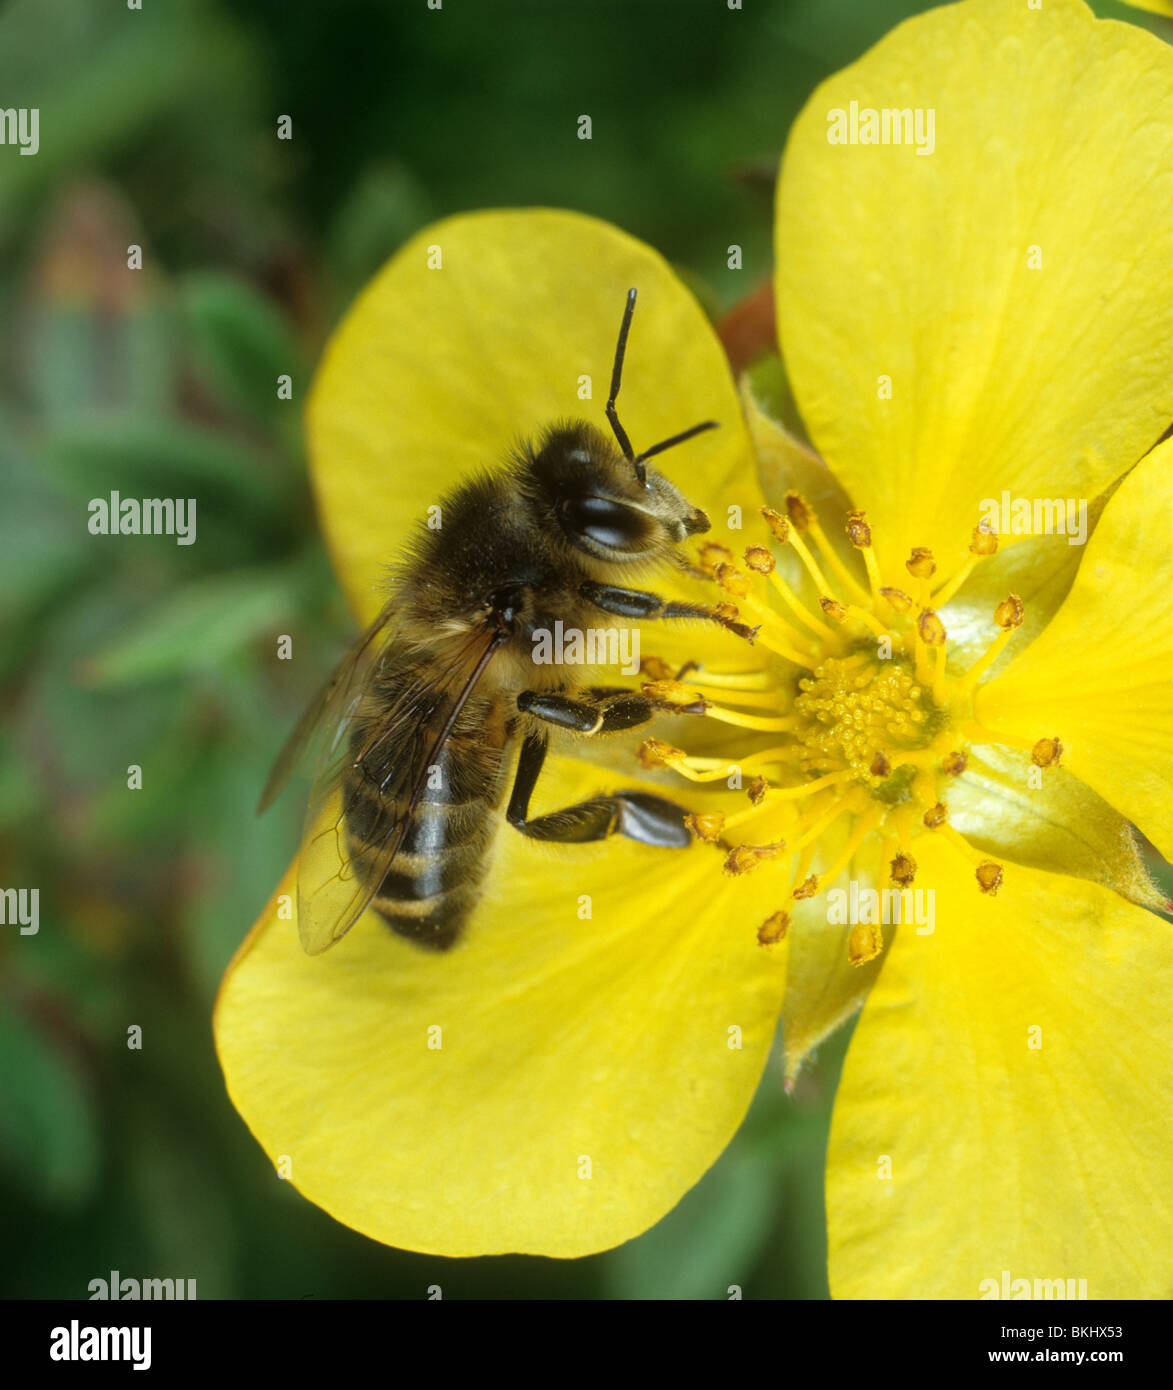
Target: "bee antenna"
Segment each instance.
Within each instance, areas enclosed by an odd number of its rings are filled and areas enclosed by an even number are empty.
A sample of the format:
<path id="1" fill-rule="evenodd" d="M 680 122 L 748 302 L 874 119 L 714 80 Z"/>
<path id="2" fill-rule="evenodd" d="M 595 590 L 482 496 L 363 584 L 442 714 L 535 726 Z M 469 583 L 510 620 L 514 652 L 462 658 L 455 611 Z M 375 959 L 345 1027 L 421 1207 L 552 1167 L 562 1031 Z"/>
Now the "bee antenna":
<path id="1" fill-rule="evenodd" d="M 701 433 L 718 427 L 718 421 L 705 421 L 667 439 L 636 455 L 627 434 L 618 418 L 616 403 L 620 388 L 627 342 L 638 291 L 633 287 L 628 292 L 614 359 L 609 396 L 604 410 L 625 459 L 632 464 L 639 482 L 646 486 L 646 460 Z"/>
<path id="2" fill-rule="evenodd" d="M 718 422 L 712 419 L 698 424 L 651 447 L 643 452 L 633 461 L 636 465 L 638 471 L 645 460 L 658 454 L 703 432 L 720 427 Z"/>
<path id="3" fill-rule="evenodd" d="M 628 292 L 614 359 L 609 395 L 605 410 L 606 415 L 623 455 L 632 465 L 640 484 L 646 483 L 646 471 L 643 466 L 642 458 L 636 456 L 629 439 L 619 420 L 615 404 L 621 385 L 622 371 L 628 336 L 636 302 L 637 291 L 632 287 Z"/>

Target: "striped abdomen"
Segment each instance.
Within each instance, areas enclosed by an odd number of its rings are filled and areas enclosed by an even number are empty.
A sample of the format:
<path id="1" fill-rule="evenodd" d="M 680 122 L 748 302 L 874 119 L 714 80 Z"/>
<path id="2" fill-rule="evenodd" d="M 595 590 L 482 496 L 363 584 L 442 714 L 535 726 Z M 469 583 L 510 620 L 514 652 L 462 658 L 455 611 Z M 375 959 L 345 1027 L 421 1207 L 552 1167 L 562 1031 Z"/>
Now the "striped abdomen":
<path id="1" fill-rule="evenodd" d="M 350 735 L 352 756 L 364 755 L 361 768 L 348 768 L 344 785 L 348 853 L 358 873 L 373 863 L 390 835 L 399 838 L 399 847 L 371 903 L 393 930 L 425 947 L 443 951 L 453 946 L 476 900 L 489 865 L 503 787 L 503 755 L 510 736 L 502 700 L 472 697 L 437 755 L 428 758 L 445 723 L 450 706 L 414 712 L 412 726 L 379 739 L 372 737 L 380 722 L 376 716 L 359 720 Z M 425 771 L 418 801 L 404 829 L 409 796 L 408 770 L 414 766 Z M 378 693 L 380 701 L 393 693 L 384 689 Z"/>

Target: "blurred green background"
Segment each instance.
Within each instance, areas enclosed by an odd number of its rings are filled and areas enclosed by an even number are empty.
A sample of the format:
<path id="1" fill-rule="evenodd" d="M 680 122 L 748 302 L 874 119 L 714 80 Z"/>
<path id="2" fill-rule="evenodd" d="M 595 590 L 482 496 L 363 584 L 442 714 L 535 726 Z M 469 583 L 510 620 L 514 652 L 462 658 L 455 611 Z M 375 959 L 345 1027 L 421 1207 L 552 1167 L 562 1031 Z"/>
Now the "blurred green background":
<path id="1" fill-rule="evenodd" d="M 0 148 L 0 701 L 0 885 L 40 887 L 40 934 L 0 928 L 0 1174 L 4 1296 L 86 1297 L 88 1281 L 110 1274 L 197 1279 L 199 1297 L 421 1297 L 437 1282 L 447 1297 L 723 1297 L 730 1283 L 757 1297 L 826 1297 L 821 1166 L 843 1039 L 829 1046 L 788 1101 L 772 1065 L 748 1122 L 714 1170 L 652 1232 L 616 1251 L 571 1263 L 517 1256 L 451 1262 L 385 1248 L 340 1226 L 280 1181 L 228 1101 L 212 1049 L 210 1011 L 219 976 L 294 852 L 300 828 L 295 796 L 258 821 L 252 811 L 276 747 L 353 632 L 321 544 L 305 479 L 300 406 L 325 336 L 367 278 L 416 229 L 434 217 L 477 207 L 539 204 L 576 208 L 611 220 L 665 253 L 715 314 L 747 294 L 770 273 L 771 186 L 787 127 L 812 88 L 921 6 L 888 0 L 746 0 L 740 13 L 718 0 L 477 1 L 369 0 L 142 0 L 13 0 L 0 10 L 0 106 L 40 108 L 40 151 L 34 159 Z M 198 542 L 90 536 L 86 504 L 117 489 L 126 497 L 198 497 Z M 1169 23 L 1105 3 L 1099 10 L 1169 33 Z M 280 633 L 294 636 L 295 662 L 275 659 Z M 290 372 L 295 400 L 277 401 L 274 381 Z M 744 247 L 744 270 L 725 268 L 729 243 Z M 293 116 L 293 141 L 276 140 L 277 116 Z M 126 270 L 128 245 L 143 246 L 144 269 Z M 581 112 L 595 122 L 589 144 L 574 135 Z M 142 790 L 127 790 L 129 766 L 142 766 Z M 142 1050 L 127 1049 L 129 1026 L 143 1028 Z"/>

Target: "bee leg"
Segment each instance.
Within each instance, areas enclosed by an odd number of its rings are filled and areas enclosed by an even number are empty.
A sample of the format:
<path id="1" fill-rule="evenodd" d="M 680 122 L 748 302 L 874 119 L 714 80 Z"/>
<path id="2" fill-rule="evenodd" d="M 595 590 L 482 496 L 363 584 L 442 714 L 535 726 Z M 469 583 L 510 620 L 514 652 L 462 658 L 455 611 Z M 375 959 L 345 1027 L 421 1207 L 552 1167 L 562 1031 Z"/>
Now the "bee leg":
<path id="1" fill-rule="evenodd" d="M 624 791 L 597 797 L 533 819 L 528 818 L 529 803 L 546 757 L 548 743 L 544 733 L 531 733 L 524 739 L 506 818 L 513 827 L 529 837 L 549 842 L 580 843 L 598 841 L 617 833 L 637 842 L 663 848 L 685 848 L 691 843 L 692 836 L 685 823 L 686 809 L 671 801 L 642 792 Z"/>
<path id="2" fill-rule="evenodd" d="M 525 691 L 517 697 L 518 709 L 554 726 L 586 735 L 621 732 L 648 722 L 659 713 L 686 714 L 704 714 L 705 708 L 703 700 L 682 707 L 644 695 L 624 690 L 609 691 L 592 701 Z"/>
<path id="3" fill-rule="evenodd" d="M 586 581 L 580 587 L 580 596 L 607 613 L 632 619 L 696 619 L 715 622 L 737 635 L 752 641 L 758 629 L 739 622 L 719 609 L 686 602 L 669 602 L 650 592 L 623 588 L 594 581 Z"/>

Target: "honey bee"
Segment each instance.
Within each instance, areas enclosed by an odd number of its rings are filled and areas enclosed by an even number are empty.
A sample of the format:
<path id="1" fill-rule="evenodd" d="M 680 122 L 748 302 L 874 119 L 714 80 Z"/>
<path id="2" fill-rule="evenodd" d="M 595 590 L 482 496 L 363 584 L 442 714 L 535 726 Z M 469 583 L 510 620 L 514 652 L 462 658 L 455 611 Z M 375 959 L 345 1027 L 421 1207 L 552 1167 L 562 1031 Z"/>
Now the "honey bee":
<path id="1" fill-rule="evenodd" d="M 622 583 L 633 567 L 672 564 L 688 568 L 679 545 L 688 537 L 709 530 L 709 519 L 646 461 L 717 425 L 707 420 L 636 454 L 615 407 L 636 299 L 634 287 L 626 297 L 605 413 L 615 440 L 584 420 L 561 421 L 516 450 L 505 467 L 470 478 L 441 501 L 441 530 L 420 527 L 393 575 L 389 600 L 303 717 L 278 758 L 258 808 L 270 805 L 309 742 L 325 733 L 332 751 L 313 787 L 299 867 L 298 919 L 301 944 L 312 955 L 331 947 L 370 906 L 399 936 L 438 952 L 458 942 L 488 871 L 514 748 L 520 744 L 504 818 L 514 830 L 537 840 L 567 843 L 598 841 L 615 833 L 654 847 L 681 848 L 690 843 L 684 808 L 670 799 L 630 789 L 599 796 L 535 818 L 528 811 L 554 729 L 590 737 L 634 728 L 669 708 L 647 695 L 624 688 L 578 688 L 563 666 L 534 663 L 533 633 L 545 629 L 614 625 L 620 620 L 703 619 L 749 635 L 729 614 L 697 604 L 669 601 Z"/>

